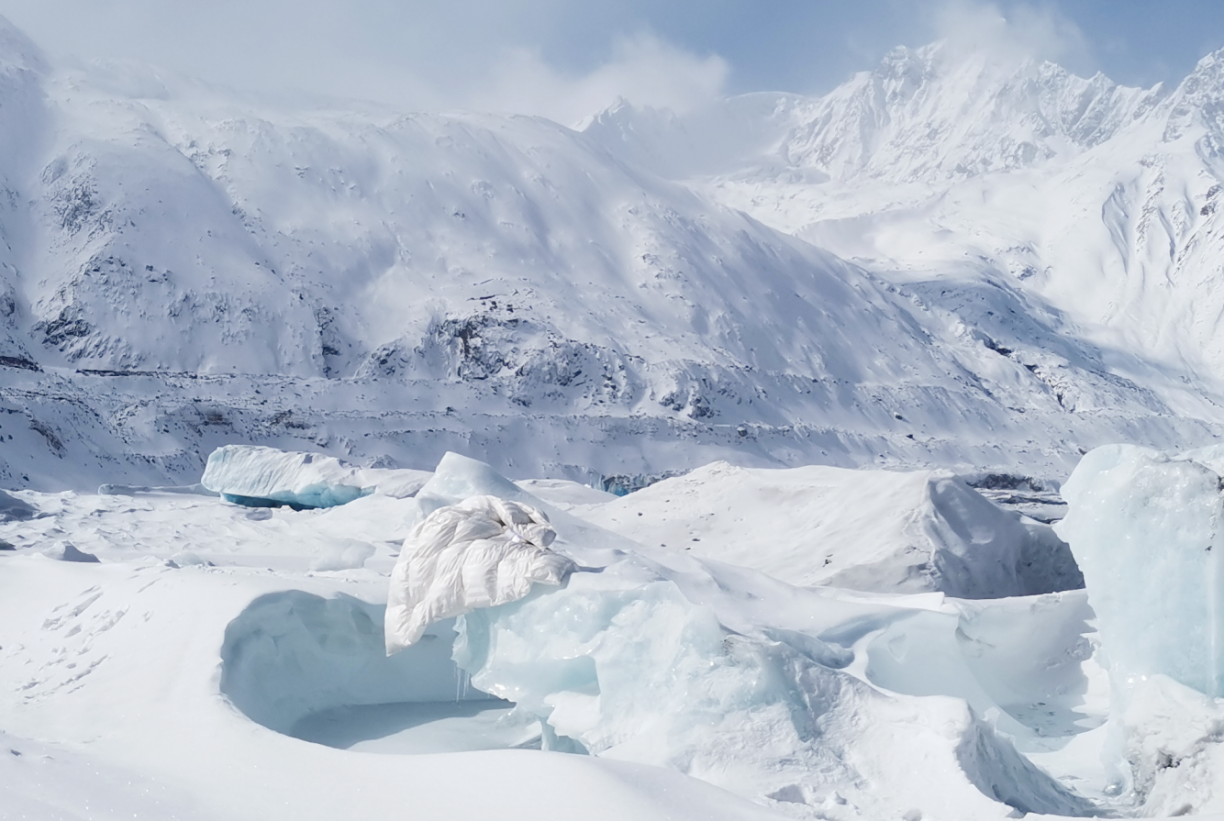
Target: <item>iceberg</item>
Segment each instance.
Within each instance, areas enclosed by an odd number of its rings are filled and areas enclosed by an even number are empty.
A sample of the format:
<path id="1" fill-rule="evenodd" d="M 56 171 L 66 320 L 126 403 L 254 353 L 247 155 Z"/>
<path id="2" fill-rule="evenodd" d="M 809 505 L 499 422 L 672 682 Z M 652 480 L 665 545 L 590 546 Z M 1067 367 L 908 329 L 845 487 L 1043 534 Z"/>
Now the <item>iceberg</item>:
<path id="1" fill-rule="evenodd" d="M 1107 658 L 1116 693 L 1146 677 L 1160 673 L 1204 694 L 1224 697 L 1224 503 L 1220 492 L 1224 484 L 1224 448 L 1216 447 L 1174 456 L 1131 445 L 1112 445 L 1091 450 L 1081 461 L 1062 490 L 1070 509 L 1055 529 L 1068 543 L 1085 577 L 1089 602 L 1097 615 L 1103 650 Z"/>
<path id="2" fill-rule="evenodd" d="M 426 482 L 431 474 L 425 471 L 358 468 L 333 457 L 312 453 L 288 452 L 262 446 L 228 445 L 217 449 L 209 456 L 201 483 L 206 490 L 220 494 L 229 502 L 256 507 L 287 505 L 299 508 L 326 508 L 345 504 L 376 492 L 397 498 L 412 497 Z"/>
<path id="3" fill-rule="evenodd" d="M 560 585 L 577 566 L 571 559 L 549 549 L 556 535 L 544 513 L 527 505 L 486 495 L 435 510 L 416 527 L 406 540 L 392 573 L 385 617 L 386 650 L 389 656 L 415 643 L 431 623 L 479 609 L 515 601 L 527 595 L 535 584 Z"/>

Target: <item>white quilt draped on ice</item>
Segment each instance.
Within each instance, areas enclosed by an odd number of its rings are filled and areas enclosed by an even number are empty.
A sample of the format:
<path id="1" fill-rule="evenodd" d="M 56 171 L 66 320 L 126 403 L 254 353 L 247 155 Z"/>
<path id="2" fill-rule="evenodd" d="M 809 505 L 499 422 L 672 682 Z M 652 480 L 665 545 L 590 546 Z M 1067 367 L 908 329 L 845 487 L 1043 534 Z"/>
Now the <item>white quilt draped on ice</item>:
<path id="1" fill-rule="evenodd" d="M 388 656 L 416 642 L 430 623 L 481 608 L 512 602 L 527 596 L 535 582 L 559 586 L 576 566 L 571 559 L 548 549 L 556 535 L 546 515 L 534 507 L 489 496 L 475 496 L 461 503 L 436 510 L 416 527 L 405 542 L 391 577 L 385 626 Z"/>

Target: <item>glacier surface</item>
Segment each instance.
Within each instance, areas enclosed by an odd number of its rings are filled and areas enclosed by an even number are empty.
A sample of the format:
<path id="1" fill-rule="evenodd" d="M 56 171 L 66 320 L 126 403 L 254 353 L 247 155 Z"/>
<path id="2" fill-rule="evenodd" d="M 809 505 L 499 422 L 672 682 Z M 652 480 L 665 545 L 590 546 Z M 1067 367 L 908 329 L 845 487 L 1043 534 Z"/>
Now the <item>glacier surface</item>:
<path id="1" fill-rule="evenodd" d="M 714 819 L 999 819 L 1032 813 L 1166 817 L 1224 813 L 1217 585 L 1220 453 L 1196 449 L 1224 432 L 1224 340 L 1218 270 L 1224 213 L 1224 52 L 1208 55 L 1180 84 L 1135 90 L 1048 64 L 934 45 L 898 51 L 823 97 L 751 93 L 679 113 L 616 105 L 573 130 L 536 118 L 474 113 L 415 114 L 328 102 L 272 103 L 132 66 L 60 66 L 3 20 L 0 24 L 0 460 L 0 593 L 0 812 L 54 818 L 319 819 L 402 815 L 406 797 L 422 817 Z M 577 567 L 563 583 L 432 625 L 404 652 L 386 657 L 388 581 L 413 530 L 437 511 L 484 494 L 541 511 L 558 534 L 550 549 Z M 951 475 L 1015 474 L 1059 481 L 1089 452 L 1067 489 L 1072 511 L 1060 529 L 1080 558 L 1085 580 L 1048 528 L 993 509 Z M 229 445 L 220 493 L 286 506 L 250 509 L 191 491 L 211 453 Z M 692 471 L 617 502 L 581 486 L 635 484 Z M 1090 449 L 1122 440 L 1153 449 Z"/>
<path id="2" fill-rule="evenodd" d="M 235 818 L 254 805 L 265 817 L 330 818 L 356 808 L 375 816 L 401 808 L 404 785 L 439 812 L 490 815 L 499 801 L 510 817 L 564 817 L 577 800 L 606 795 L 607 808 L 639 817 L 858 819 L 907 816 L 1003 819 L 1024 810 L 1056 815 L 1210 813 L 1224 808 L 1211 787 L 1224 762 L 1215 728 L 1224 717 L 1220 703 L 1156 673 L 1135 682 L 1123 710 L 1110 706 L 1112 668 L 1105 670 L 1085 590 L 966 601 L 939 592 L 855 591 L 824 584 L 799 586 L 772 572 L 636 540 L 598 525 L 596 513 L 631 501 L 543 481 L 510 482 L 486 464 L 450 453 L 415 497 L 372 494 L 330 509 L 242 508 L 212 496 L 150 490 L 133 495 L 17 492 L 40 516 L 0 524 L 0 537 L 14 547 L 0 555 L 0 701 L 12 749 L 38 751 L 31 739 L 55 737 L 63 773 L 84 771 L 101 755 L 113 768 L 155 776 L 196 799 L 202 818 Z M 522 598 L 434 623 L 403 652 L 387 657 L 385 623 L 391 574 L 414 527 L 470 496 L 491 494 L 546 512 L 557 536 L 549 548 L 578 566 L 560 586 L 536 585 Z M 883 495 L 855 491 L 931 478 L 835 472 L 822 475 L 831 502 L 879 517 Z M 703 470 L 712 494 L 796 485 L 793 470 L 727 478 L 726 465 Z M 515 786 L 525 778 L 536 784 L 576 778 L 582 789 L 564 802 L 528 797 Z M 47 562 L 40 550 L 65 534 L 99 563 Z M 0 789 L 14 807 L 46 802 L 47 791 L 21 778 Z M 652 503 L 634 510 L 663 530 L 677 527 L 676 509 Z M 776 534 L 759 527 L 756 556 L 790 552 Z M 630 795 L 605 794 L 600 779 L 625 775 L 635 785 Z M 480 794 L 454 787 L 473 766 L 485 773 Z M 64 797 L 104 795 L 93 779 L 82 776 Z M 526 486 L 568 501 L 564 511 L 530 494 Z M 838 558 L 851 566 L 856 552 L 848 536 Z M 138 795 L 120 791 L 128 808 L 149 807 Z M 875 562 L 875 547 L 865 542 L 861 560 Z"/>

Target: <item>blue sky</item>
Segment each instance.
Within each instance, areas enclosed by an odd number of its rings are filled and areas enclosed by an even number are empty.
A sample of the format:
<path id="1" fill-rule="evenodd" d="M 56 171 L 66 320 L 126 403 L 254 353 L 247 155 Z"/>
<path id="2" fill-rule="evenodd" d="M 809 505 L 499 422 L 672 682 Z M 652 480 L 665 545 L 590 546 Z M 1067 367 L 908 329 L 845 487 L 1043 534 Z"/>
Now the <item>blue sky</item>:
<path id="1" fill-rule="evenodd" d="M 591 31 L 628 31 L 639 19 L 665 39 L 699 52 L 716 52 L 733 66 L 731 85 L 736 90 L 774 89 L 801 92 L 825 91 L 853 72 L 870 66 L 894 45 L 920 46 L 942 36 L 943 17 L 960 9 L 989 10 L 1015 22 L 1020 17 L 1047 19 L 1056 30 L 1079 33 L 1085 53 L 1063 54 L 1062 59 L 1082 71 L 1102 71 L 1120 83 L 1147 86 L 1160 81 L 1179 81 L 1203 55 L 1224 47 L 1224 2 L 1209 0 L 1073 0 L 1039 3 L 950 3 L 937 0 L 767 0 L 671 0 L 667 2 L 622 4 L 622 8 L 635 8 L 635 14 L 605 12 L 590 19 Z M 564 43 L 549 43 L 565 59 L 584 60 L 582 53 L 569 53 Z M 576 3 L 569 10 L 577 19 L 587 14 Z"/>
<path id="2" fill-rule="evenodd" d="M 598 109 L 619 94 L 645 104 L 683 107 L 720 94 L 769 89 L 818 94 L 877 62 L 895 44 L 916 46 L 950 35 L 975 41 L 999 19 L 1007 19 L 1006 35 L 1037 56 L 1051 58 L 1082 74 L 1101 70 L 1121 83 L 1145 85 L 1181 79 L 1202 55 L 1224 46 L 1224 2 L 1213 0 L 1015 2 L 970 0 L 452 0 L 214 0 L 202 3 L 179 0 L 0 0 L 0 11 L 53 55 L 152 63 L 226 85 L 268 90 L 294 88 L 331 95 L 368 99 L 403 108 L 473 107 L 541 113 L 566 121 Z"/>

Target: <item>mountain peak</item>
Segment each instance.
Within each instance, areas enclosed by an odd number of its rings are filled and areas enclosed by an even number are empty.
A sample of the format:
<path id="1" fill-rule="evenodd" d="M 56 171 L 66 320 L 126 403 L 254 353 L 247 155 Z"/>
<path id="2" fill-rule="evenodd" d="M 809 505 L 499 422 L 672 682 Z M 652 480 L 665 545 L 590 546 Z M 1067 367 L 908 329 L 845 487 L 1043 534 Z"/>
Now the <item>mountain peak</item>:
<path id="1" fill-rule="evenodd" d="M 861 74 L 817 102 L 806 126 L 796 130 L 786 152 L 797 165 L 817 168 L 838 179 L 864 175 L 889 180 L 938 182 L 1037 164 L 1058 155 L 1088 148 L 1109 138 L 1133 119 L 1144 91 L 1119 87 L 1102 74 L 1083 79 L 1052 63 L 1018 55 L 996 55 L 984 48 L 963 48 L 945 41 L 913 49 L 901 47 L 888 52 L 874 72 Z"/>

